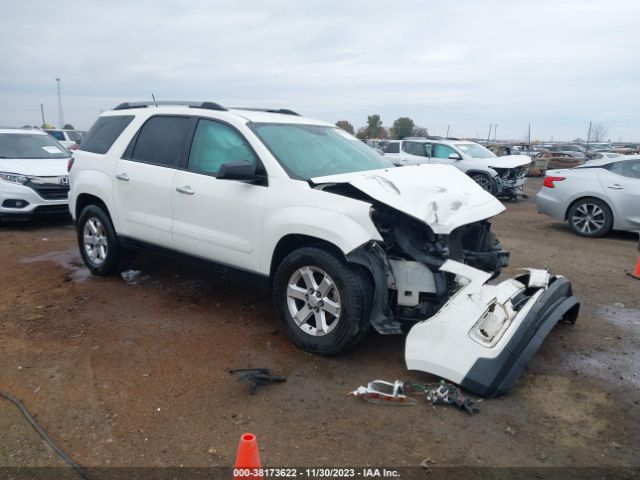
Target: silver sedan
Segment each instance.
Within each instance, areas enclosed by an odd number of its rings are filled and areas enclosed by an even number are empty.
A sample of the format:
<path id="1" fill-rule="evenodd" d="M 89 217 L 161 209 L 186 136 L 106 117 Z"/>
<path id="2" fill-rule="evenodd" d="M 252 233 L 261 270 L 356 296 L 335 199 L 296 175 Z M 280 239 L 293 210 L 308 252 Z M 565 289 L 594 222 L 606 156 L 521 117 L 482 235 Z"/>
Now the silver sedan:
<path id="1" fill-rule="evenodd" d="M 613 229 L 627 231 L 640 232 L 640 155 L 594 160 L 575 168 L 569 169 L 550 170 L 546 172 L 543 186 L 536 198 L 536 204 L 539 212 L 560 220 L 567 221 L 571 229 L 579 235 L 589 237 L 603 236 Z"/>

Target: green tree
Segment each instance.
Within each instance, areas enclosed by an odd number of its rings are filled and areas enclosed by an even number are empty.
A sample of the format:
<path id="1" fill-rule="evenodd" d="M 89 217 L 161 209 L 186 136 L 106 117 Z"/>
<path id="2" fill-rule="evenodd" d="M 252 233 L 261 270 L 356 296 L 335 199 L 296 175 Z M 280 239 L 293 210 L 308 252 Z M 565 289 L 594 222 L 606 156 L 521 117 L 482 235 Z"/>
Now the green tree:
<path id="1" fill-rule="evenodd" d="M 75 129 L 72 125 L 67 123 L 68 124 L 66 124 L 61 128 L 71 130 L 75 130 Z"/>
<path id="2" fill-rule="evenodd" d="M 374 114 L 367 117 L 367 138 L 382 138 L 379 136 L 382 132 L 382 122 L 379 114 Z"/>
<path id="3" fill-rule="evenodd" d="M 368 131 L 367 127 L 363 127 L 359 128 L 355 136 L 359 139 L 364 139 L 368 138 Z"/>
<path id="4" fill-rule="evenodd" d="M 355 130 L 353 126 L 349 121 L 345 120 L 341 120 L 335 123 L 337 124 L 335 125 L 342 129 L 353 135 L 354 133 L 355 135 Z"/>
<path id="5" fill-rule="evenodd" d="M 427 137 L 428 135 L 428 129 L 423 127 L 416 127 L 413 129 L 412 136 L 417 137 Z"/>
<path id="6" fill-rule="evenodd" d="M 408 117 L 400 117 L 394 121 L 392 129 L 393 131 L 393 135 L 399 139 L 411 136 L 413 133 L 415 125 L 413 120 Z"/>

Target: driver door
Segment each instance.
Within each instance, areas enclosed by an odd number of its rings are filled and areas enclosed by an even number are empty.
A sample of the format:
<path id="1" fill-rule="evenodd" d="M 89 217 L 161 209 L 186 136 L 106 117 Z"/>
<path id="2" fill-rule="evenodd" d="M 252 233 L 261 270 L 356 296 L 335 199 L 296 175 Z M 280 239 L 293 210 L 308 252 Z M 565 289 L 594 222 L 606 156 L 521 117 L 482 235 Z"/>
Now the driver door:
<path id="1" fill-rule="evenodd" d="M 433 146 L 432 155 L 433 163 L 453 165 L 453 166 L 457 166 L 456 163 L 460 160 L 449 158 L 449 155 L 454 154 L 461 155 L 451 147 L 447 145 L 435 143 Z"/>
<path id="2" fill-rule="evenodd" d="M 209 119 L 199 119 L 193 138 L 187 164 L 187 169 L 176 172 L 172 185 L 173 207 L 173 237 L 175 248 L 179 251 L 213 261 L 253 271 L 259 271 L 264 201 L 267 187 L 242 181 L 215 178 L 222 163 L 244 160 L 252 162 L 258 169 L 262 168 L 257 155 L 240 132 L 225 123 Z"/>

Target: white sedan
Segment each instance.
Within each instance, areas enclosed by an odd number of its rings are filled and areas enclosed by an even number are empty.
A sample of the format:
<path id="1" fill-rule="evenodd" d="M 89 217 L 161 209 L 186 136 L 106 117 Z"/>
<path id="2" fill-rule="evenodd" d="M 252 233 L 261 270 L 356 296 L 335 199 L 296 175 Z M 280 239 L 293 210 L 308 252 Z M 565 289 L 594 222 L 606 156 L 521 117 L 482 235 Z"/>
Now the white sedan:
<path id="1" fill-rule="evenodd" d="M 580 236 L 591 237 L 603 236 L 612 230 L 640 232 L 640 155 L 596 159 L 573 169 L 547 170 L 543 186 L 536 198 L 537 208 L 539 212 L 560 220 L 567 221 L 571 229 Z"/>

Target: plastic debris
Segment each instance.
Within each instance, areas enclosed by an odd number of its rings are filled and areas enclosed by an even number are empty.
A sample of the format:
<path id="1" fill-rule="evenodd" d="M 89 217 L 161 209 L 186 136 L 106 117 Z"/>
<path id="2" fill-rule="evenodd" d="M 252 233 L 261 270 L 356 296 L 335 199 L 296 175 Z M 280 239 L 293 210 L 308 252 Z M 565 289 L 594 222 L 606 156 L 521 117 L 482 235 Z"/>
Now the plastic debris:
<path id="1" fill-rule="evenodd" d="M 255 394 L 259 386 L 263 386 L 272 383 L 280 383 L 286 381 L 286 377 L 279 375 L 273 375 L 269 369 L 265 368 L 247 368 L 245 369 L 228 369 L 229 373 L 236 376 L 238 382 L 248 384 L 250 388 L 250 394 Z"/>
<path id="2" fill-rule="evenodd" d="M 348 394 L 362 399 L 370 403 L 378 404 L 399 405 L 416 405 L 416 399 L 406 396 L 404 389 L 404 383 L 398 379 L 393 383 L 381 380 L 374 380 L 366 386 L 361 386 Z"/>
<path id="3" fill-rule="evenodd" d="M 121 276 L 125 282 L 132 284 L 136 284 L 140 281 L 147 280 L 148 276 L 142 274 L 141 270 L 133 270 L 132 269 L 121 272 Z"/>

